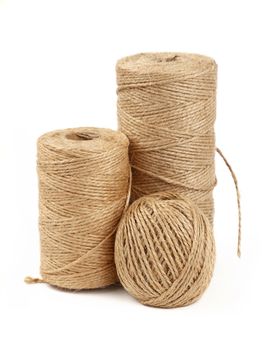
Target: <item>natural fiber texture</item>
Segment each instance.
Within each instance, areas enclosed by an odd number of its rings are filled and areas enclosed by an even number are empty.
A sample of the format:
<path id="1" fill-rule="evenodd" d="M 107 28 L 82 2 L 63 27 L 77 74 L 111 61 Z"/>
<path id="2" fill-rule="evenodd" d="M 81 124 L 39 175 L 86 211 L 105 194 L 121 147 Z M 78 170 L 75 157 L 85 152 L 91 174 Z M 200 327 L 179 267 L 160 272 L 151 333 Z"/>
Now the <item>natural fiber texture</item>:
<path id="1" fill-rule="evenodd" d="M 217 68 L 215 62 L 210 58 L 198 55 L 175 53 L 146 53 L 124 58 L 118 61 L 117 66 L 118 98 L 118 114 L 120 130 L 126 134 L 130 141 L 130 157 L 133 173 L 132 200 L 159 191 L 177 190 L 192 199 L 213 222 L 213 204 L 212 191 L 216 183 L 214 162 L 215 144 L 214 124 L 216 112 L 216 74 Z"/>
<path id="2" fill-rule="evenodd" d="M 127 200 L 129 183 L 128 140 L 124 134 L 107 129 L 87 128 L 78 128 L 57 131 L 48 133 L 40 137 L 38 141 L 38 165 L 40 204 L 40 218 L 39 222 L 41 242 L 41 274 L 44 281 L 56 286 L 71 289 L 85 289 L 102 287 L 117 282 L 117 276 L 114 261 L 114 246 L 115 232 Z"/>
<path id="3" fill-rule="evenodd" d="M 142 197 L 134 202 L 128 209 L 121 220 L 116 234 L 115 251 L 115 260 L 120 281 L 126 290 L 134 297 L 144 304 L 153 306 L 169 308 L 188 305 L 196 301 L 202 294 L 208 286 L 213 272 L 215 257 L 215 248 L 211 225 L 205 214 L 191 200 L 175 192 L 169 193 L 164 192 Z"/>
<path id="4" fill-rule="evenodd" d="M 238 212 L 238 236 L 237 249 L 237 253 L 238 257 L 241 257 L 241 230 L 242 232 L 241 223 L 241 207 L 240 194 L 237 177 L 228 161 L 221 150 L 218 148 L 216 148 L 217 153 L 218 153 L 223 160 L 230 172 L 233 180 L 234 182 L 236 193 L 237 202 Z"/>

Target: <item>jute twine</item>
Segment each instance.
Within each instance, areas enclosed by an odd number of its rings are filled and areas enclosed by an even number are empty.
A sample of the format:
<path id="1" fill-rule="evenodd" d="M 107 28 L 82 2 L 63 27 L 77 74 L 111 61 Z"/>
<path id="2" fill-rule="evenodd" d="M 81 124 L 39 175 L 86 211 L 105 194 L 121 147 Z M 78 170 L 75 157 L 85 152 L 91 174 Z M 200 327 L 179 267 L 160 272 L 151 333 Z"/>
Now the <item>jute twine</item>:
<path id="1" fill-rule="evenodd" d="M 211 225 L 207 217 L 191 200 L 176 192 L 169 193 L 158 193 L 142 197 L 131 204 L 121 220 L 116 236 L 115 249 L 115 260 L 119 277 L 122 284 L 128 292 L 142 303 L 147 305 L 168 308 L 188 305 L 198 300 L 209 284 L 213 272 L 215 257 L 215 248 Z"/>
<path id="2" fill-rule="evenodd" d="M 26 278 L 26 282 L 38 282 L 43 281 L 56 286 L 71 289 L 85 289 L 103 287 L 114 283 L 118 281 L 114 261 L 114 251 L 115 231 L 127 202 L 130 170 L 128 156 L 128 140 L 124 134 L 107 129 L 87 128 L 76 128 L 50 132 L 40 137 L 38 141 L 38 165 L 40 204 L 40 216 L 39 223 L 41 243 L 41 270 L 42 280 Z"/>
<path id="3" fill-rule="evenodd" d="M 217 65 L 212 59 L 201 55 L 172 53 L 148 53 L 131 56 L 119 60 L 116 67 L 118 87 L 118 117 L 120 130 L 126 134 L 130 141 L 130 157 L 133 178 L 131 202 L 135 200 L 122 219 L 116 236 L 115 259 L 120 280 L 127 291 L 144 304 L 163 307 L 171 307 L 188 305 L 199 298 L 209 283 L 213 272 L 215 252 L 212 228 L 214 209 L 212 193 L 216 183 L 215 168 L 215 140 L 214 125 L 216 113 L 216 85 Z M 236 176 L 221 151 L 217 150 L 231 172 L 236 188 L 239 216 L 238 255 L 240 256 L 241 223 L 240 200 Z"/>
<path id="4" fill-rule="evenodd" d="M 217 66 L 213 59 L 200 55 L 176 53 L 145 53 L 123 58 L 117 62 L 118 102 L 118 116 L 120 130 L 126 134 L 130 141 L 130 157 L 133 175 L 132 194 L 130 199 L 134 200 L 142 196 L 160 191 L 179 191 L 194 201 L 203 210 L 212 224 L 213 218 L 213 199 L 212 192 L 216 183 L 214 158 L 215 150 L 215 141 L 214 124 L 216 113 L 216 84 Z"/>

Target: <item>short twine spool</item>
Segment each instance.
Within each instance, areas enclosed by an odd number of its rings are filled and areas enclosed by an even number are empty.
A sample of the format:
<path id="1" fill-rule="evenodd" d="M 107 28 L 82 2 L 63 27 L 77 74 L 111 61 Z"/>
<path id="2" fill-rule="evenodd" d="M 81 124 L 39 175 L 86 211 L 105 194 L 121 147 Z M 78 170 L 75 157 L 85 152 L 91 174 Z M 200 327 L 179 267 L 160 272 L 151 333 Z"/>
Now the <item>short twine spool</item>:
<path id="1" fill-rule="evenodd" d="M 186 197 L 176 192 L 169 193 L 158 193 L 142 197 L 131 204 L 120 222 L 116 237 L 115 248 L 115 260 L 119 277 L 122 284 L 128 292 L 142 303 L 151 306 L 169 308 L 189 305 L 199 299 L 207 287 L 211 279 L 214 267 L 215 255 L 215 248 L 211 225 L 207 217 L 195 203 Z"/>
<path id="2" fill-rule="evenodd" d="M 42 279 L 34 279 L 27 277 L 25 281 L 29 283 L 45 282 L 58 287 L 77 290 L 103 287 L 118 282 L 114 261 L 114 252 L 115 232 L 124 209 L 129 198 L 129 183 L 130 169 L 128 157 L 128 138 L 120 132 L 107 129 L 89 128 L 76 128 L 50 132 L 40 137 L 38 141 L 38 162 L 40 214 L 39 221 L 41 244 L 41 273 Z"/>

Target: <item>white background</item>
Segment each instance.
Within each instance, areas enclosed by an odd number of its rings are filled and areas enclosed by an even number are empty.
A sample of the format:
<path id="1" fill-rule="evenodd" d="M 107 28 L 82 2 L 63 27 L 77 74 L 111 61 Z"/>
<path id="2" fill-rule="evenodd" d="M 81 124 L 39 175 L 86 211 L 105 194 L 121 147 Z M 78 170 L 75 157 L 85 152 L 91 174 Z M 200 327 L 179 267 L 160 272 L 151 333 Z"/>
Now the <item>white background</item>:
<path id="1" fill-rule="evenodd" d="M 0 247 L 0 348 L 4 350 L 15 349 L 244 349 L 269 349 L 269 247 L 270 242 L 269 217 L 269 121 L 270 113 L 269 100 L 270 62 L 269 39 L 270 27 L 268 1 L 179 1 L 120 1 L 0 0 Z M 39 135 L 52 129 L 80 126 L 96 126 L 116 128 L 116 92 L 115 63 L 119 57 L 144 51 L 179 51 L 200 53 L 214 57 L 218 64 L 218 100 L 216 130 L 217 143 L 231 162 L 238 177 L 242 196 L 243 228 L 242 259 L 236 257 L 237 227 L 237 210 L 234 186 L 230 175 L 222 161 L 217 157 L 218 186 L 215 190 L 216 209 L 215 232 L 217 248 L 217 263 L 212 283 L 200 301 L 189 307 L 170 310 L 158 309 L 142 306 L 118 287 L 88 292 L 72 293 L 60 291 L 43 284 L 25 285 L 23 281 L 25 275 L 39 276 L 38 198 L 36 168 L 36 140 Z"/>

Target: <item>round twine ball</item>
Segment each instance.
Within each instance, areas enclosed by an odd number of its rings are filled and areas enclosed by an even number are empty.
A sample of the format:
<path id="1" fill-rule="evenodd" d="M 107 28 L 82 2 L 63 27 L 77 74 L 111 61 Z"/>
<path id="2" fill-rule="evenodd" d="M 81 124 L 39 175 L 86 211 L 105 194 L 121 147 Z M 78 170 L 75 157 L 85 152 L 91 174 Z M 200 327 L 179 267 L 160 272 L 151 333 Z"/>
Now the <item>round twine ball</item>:
<path id="1" fill-rule="evenodd" d="M 211 279 L 214 267 L 215 257 L 215 247 L 211 224 L 206 216 L 196 204 L 186 197 L 176 192 L 162 192 L 142 197 L 133 202 L 121 219 L 116 235 L 115 250 L 115 261 L 119 278 L 123 286 L 129 293 L 143 304 L 159 307 L 169 308 L 189 305 L 199 299 L 207 287 Z"/>
<path id="2" fill-rule="evenodd" d="M 129 181 L 130 169 L 128 157 L 128 138 L 120 132 L 107 129 L 91 128 L 76 128 L 53 131 L 41 136 L 38 141 L 39 204 L 40 204 L 39 219 L 41 246 L 41 274 L 44 282 L 60 287 L 70 289 L 85 289 L 103 287 L 118 282 L 114 260 L 114 250 L 115 232 L 129 196 Z M 38 279 L 27 279 L 28 281 L 41 281 Z"/>

